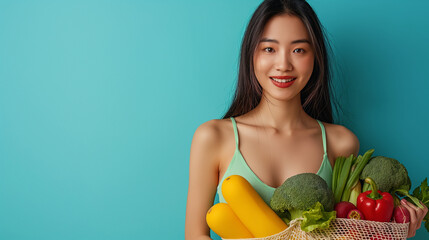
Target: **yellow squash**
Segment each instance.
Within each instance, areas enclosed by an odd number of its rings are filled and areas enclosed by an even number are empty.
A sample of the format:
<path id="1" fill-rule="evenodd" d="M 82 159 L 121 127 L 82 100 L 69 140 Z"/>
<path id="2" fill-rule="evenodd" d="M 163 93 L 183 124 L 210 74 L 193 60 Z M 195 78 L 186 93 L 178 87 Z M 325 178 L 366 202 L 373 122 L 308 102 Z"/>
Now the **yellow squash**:
<path id="1" fill-rule="evenodd" d="M 217 203 L 209 209 L 206 215 L 206 221 L 209 227 L 218 235 L 223 238 L 230 239 L 249 238 L 253 238 L 253 235 L 249 231 L 238 218 L 228 204 L 224 203 Z"/>
<path id="2" fill-rule="evenodd" d="M 280 232 L 287 228 L 286 224 L 264 201 L 245 178 L 238 175 L 232 175 L 225 179 L 221 187 L 223 196 L 227 203 L 248 230 L 256 237 L 266 237 Z"/>

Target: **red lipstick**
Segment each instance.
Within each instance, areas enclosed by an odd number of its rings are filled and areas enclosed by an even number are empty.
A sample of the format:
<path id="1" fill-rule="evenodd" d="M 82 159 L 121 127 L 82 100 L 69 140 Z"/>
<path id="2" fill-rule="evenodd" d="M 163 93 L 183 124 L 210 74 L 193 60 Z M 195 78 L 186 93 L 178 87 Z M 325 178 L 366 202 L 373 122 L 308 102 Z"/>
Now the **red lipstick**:
<path id="1" fill-rule="evenodd" d="M 273 84 L 278 87 L 282 88 L 286 88 L 291 86 L 294 82 L 296 79 L 296 77 L 290 76 L 271 76 L 270 78 Z M 275 77 L 275 79 L 287 80 L 289 81 L 283 82 L 282 82 L 274 80 Z"/>
<path id="2" fill-rule="evenodd" d="M 270 76 L 272 78 L 281 79 L 285 79 L 296 78 L 293 76 Z"/>

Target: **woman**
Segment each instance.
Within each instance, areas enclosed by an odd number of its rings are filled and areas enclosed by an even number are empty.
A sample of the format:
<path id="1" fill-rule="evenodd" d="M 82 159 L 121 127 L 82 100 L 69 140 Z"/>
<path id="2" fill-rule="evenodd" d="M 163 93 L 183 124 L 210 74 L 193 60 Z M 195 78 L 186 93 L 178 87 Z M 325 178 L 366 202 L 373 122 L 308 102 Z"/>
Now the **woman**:
<path id="1" fill-rule="evenodd" d="M 237 89 L 231 107 L 222 119 L 205 122 L 196 130 L 192 142 L 190 158 L 190 172 L 186 219 L 185 236 L 187 240 L 202 239 L 210 239 L 209 230 L 205 220 L 206 211 L 212 206 L 217 190 L 219 195 L 219 201 L 224 202 L 220 186 L 226 177 L 233 174 L 239 174 L 246 178 L 267 203 L 276 188 L 291 176 L 305 172 L 317 173 L 330 184 L 335 159 L 340 156 L 359 155 L 359 142 L 355 134 L 344 126 L 333 124 L 330 94 L 330 76 L 326 41 L 318 18 L 308 3 L 303 0 L 266 0 L 257 8 L 249 23 L 242 44 Z M 402 203 L 411 211 L 410 237 L 414 236 L 415 232 L 420 226 L 427 209 L 421 210 L 409 203 Z"/>

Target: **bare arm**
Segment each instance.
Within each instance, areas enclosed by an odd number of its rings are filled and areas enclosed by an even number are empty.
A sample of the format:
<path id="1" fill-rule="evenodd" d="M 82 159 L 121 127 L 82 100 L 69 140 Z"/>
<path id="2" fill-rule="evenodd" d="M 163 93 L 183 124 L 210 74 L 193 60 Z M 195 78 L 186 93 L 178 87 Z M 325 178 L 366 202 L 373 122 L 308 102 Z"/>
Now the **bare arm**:
<path id="1" fill-rule="evenodd" d="M 219 166 L 218 153 L 220 132 L 217 128 L 214 119 L 199 126 L 194 135 L 191 146 L 189 173 L 189 180 L 187 201 L 185 227 L 185 240 L 210 240 L 210 231 L 206 221 L 206 213 L 213 204 L 214 199 L 218 182 L 218 174 Z"/>

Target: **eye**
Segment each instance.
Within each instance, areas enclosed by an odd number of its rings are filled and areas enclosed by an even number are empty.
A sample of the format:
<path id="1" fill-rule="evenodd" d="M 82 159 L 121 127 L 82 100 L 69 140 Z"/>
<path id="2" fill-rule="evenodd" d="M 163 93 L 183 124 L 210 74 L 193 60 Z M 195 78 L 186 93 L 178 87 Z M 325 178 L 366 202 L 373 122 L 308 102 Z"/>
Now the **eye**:
<path id="1" fill-rule="evenodd" d="M 305 52 L 305 50 L 301 48 L 298 48 L 296 49 L 292 52 L 303 53 Z"/>
<path id="2" fill-rule="evenodd" d="M 266 52 L 271 53 L 275 50 L 273 48 L 269 47 L 262 49 Z"/>

